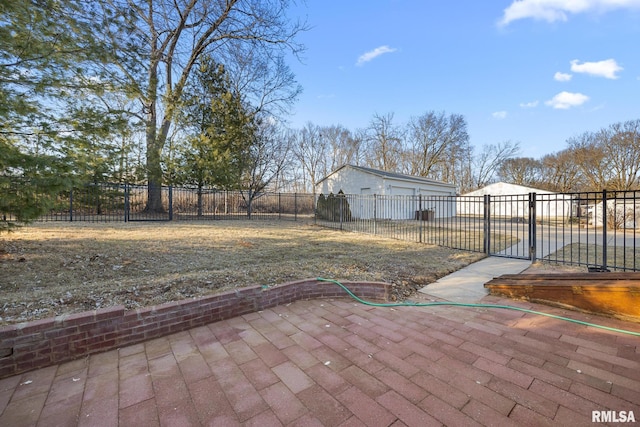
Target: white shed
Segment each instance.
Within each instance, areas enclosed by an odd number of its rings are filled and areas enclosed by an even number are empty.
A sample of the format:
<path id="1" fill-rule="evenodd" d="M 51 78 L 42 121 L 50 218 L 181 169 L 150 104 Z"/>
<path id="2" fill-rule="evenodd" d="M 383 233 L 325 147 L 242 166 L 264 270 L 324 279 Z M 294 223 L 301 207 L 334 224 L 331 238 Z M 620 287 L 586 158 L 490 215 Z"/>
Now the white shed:
<path id="1" fill-rule="evenodd" d="M 480 189 L 461 195 L 458 200 L 456 209 L 459 215 L 470 215 L 479 216 L 483 215 L 484 206 L 480 198 L 486 195 L 491 195 L 491 214 L 495 216 L 528 218 L 528 202 L 530 193 L 536 193 L 536 214 L 538 219 L 565 218 L 572 216 L 574 206 L 572 196 L 529 187 L 502 182 L 498 182 L 486 186 Z"/>
<path id="2" fill-rule="evenodd" d="M 365 167 L 350 165 L 343 165 L 319 181 L 316 186 L 316 192 L 326 195 L 331 193 L 336 194 L 341 191 L 346 195 L 350 205 L 351 213 L 354 218 L 366 219 L 375 217 L 381 219 L 414 219 L 418 209 L 432 210 L 434 217 L 455 216 L 455 201 L 456 189 L 455 185 L 426 178 L 378 170 Z"/>
<path id="3" fill-rule="evenodd" d="M 635 199 L 625 199 L 623 195 L 620 198 L 607 200 L 606 217 L 608 228 L 625 229 L 640 229 L 640 203 L 635 201 Z M 604 226 L 603 215 L 603 201 L 596 204 L 588 206 L 587 210 L 588 214 L 588 224 L 593 226 L 600 227 Z"/>

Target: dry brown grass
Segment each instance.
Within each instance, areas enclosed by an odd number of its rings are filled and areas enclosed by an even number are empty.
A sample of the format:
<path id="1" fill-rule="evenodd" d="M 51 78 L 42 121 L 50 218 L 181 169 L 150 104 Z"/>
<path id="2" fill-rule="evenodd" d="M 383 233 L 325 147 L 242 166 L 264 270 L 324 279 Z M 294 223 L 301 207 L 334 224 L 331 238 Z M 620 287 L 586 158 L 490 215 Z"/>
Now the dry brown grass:
<path id="1" fill-rule="evenodd" d="M 558 250 L 545 258 L 552 261 L 559 260 L 595 266 L 602 266 L 603 246 L 591 244 L 574 243 L 565 246 Z M 610 270 L 616 270 L 614 266 L 621 267 L 617 270 L 624 271 L 624 267 L 629 270 L 640 268 L 640 252 L 634 246 L 607 246 L 607 264 Z"/>
<path id="2" fill-rule="evenodd" d="M 484 232 L 480 223 L 469 226 L 464 223 L 445 226 L 411 220 L 407 221 L 395 220 L 381 220 L 373 221 L 362 221 L 346 222 L 342 224 L 344 230 L 363 231 L 383 236 L 391 236 L 404 240 L 417 241 L 480 252 L 483 251 L 484 239 Z M 492 250 L 498 252 L 518 243 L 520 239 L 515 235 L 508 232 L 494 232 L 490 233 Z M 339 227 L 336 223 L 329 223 L 329 227 Z"/>
<path id="3" fill-rule="evenodd" d="M 273 285 L 293 280 L 318 276 L 343 280 L 385 281 L 394 285 L 394 297 L 400 299 L 410 295 L 417 289 L 484 256 L 479 254 L 361 234 L 324 229 L 304 222 L 225 221 L 221 222 L 114 223 L 40 223 L 0 236 L 0 305 L 2 312 L 0 324 L 12 323 L 122 304 L 129 309 L 183 299 L 248 285 Z"/>

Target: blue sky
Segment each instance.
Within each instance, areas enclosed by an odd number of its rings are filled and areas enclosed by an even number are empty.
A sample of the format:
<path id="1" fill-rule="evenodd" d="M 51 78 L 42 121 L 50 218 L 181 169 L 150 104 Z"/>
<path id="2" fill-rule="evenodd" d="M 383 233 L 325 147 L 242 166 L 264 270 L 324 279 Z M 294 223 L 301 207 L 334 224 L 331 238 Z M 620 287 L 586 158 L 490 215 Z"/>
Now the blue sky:
<path id="1" fill-rule="evenodd" d="M 522 156 L 538 158 L 566 147 L 566 140 L 587 131 L 595 131 L 617 122 L 640 118 L 640 0 L 375 0 L 363 1 L 309 0 L 291 10 L 292 16 L 305 16 L 311 29 L 298 39 L 308 47 L 301 62 L 290 60 L 290 65 L 303 89 L 290 120 L 291 127 L 299 128 L 310 122 L 319 125 L 340 124 L 352 130 L 367 127 L 374 114 L 394 113 L 395 123 L 401 125 L 410 118 L 431 111 L 461 114 L 467 121 L 471 144 L 476 147 L 507 141 L 520 142 Z"/>

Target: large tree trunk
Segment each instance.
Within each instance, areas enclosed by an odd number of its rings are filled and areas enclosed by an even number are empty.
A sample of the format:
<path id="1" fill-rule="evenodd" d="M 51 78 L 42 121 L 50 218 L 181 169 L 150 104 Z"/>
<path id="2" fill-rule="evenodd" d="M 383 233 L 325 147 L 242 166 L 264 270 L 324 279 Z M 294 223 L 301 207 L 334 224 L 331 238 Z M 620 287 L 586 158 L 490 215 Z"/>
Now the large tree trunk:
<path id="1" fill-rule="evenodd" d="M 203 185 L 202 183 L 198 183 L 197 194 L 197 216 L 202 218 L 203 214 Z"/>
<path id="2" fill-rule="evenodd" d="M 156 131 L 155 121 L 156 119 L 155 114 L 151 122 L 150 120 L 147 127 L 147 158 L 148 196 L 146 210 L 147 212 L 164 213 L 165 211 L 162 200 L 162 190 L 163 174 L 161 161 L 162 151 L 166 141 L 171 122 L 169 119 L 165 118 L 159 132 Z M 155 113 L 155 109 L 151 110 Z"/>
<path id="3" fill-rule="evenodd" d="M 161 213 L 165 212 L 162 199 L 162 171 L 160 163 L 160 155 L 161 149 L 154 144 L 147 146 L 147 176 L 148 180 L 147 195 L 147 203 L 145 211 L 149 213 Z"/>
<path id="4" fill-rule="evenodd" d="M 290 48 L 295 54 L 301 47 L 293 42 L 294 36 L 305 28 L 298 23 L 290 23 L 285 12 L 289 2 L 285 0 L 234 0 L 218 1 L 196 0 L 180 1 L 158 0 L 129 0 L 121 3 L 129 6 L 137 14 L 134 18 L 140 37 L 148 43 L 140 56 L 142 66 L 147 67 L 146 88 L 140 87 L 136 78 L 132 73 L 130 83 L 141 89 L 140 95 L 146 122 L 146 150 L 148 189 L 147 212 L 163 212 L 161 155 L 173 121 L 178 102 L 194 68 L 199 66 L 200 56 L 221 50 L 220 57 L 237 52 L 238 47 L 250 49 L 252 55 L 258 55 L 267 64 L 278 66 L 281 48 Z M 127 56 L 129 50 L 126 43 L 123 47 L 123 56 Z M 274 89 L 274 97 L 280 97 L 280 89 Z M 262 76 L 255 81 L 262 86 Z"/>
<path id="5" fill-rule="evenodd" d="M 144 211 L 150 213 L 160 213 L 164 212 L 162 200 L 162 178 L 163 176 L 161 164 L 161 155 L 163 142 L 157 140 L 155 108 L 150 108 L 149 118 L 147 122 L 146 141 L 146 155 L 147 177 L 148 184 L 147 193 L 147 203 Z"/>
<path id="6" fill-rule="evenodd" d="M 148 88 L 146 104 L 146 157 L 147 179 L 147 203 L 145 208 L 145 212 L 150 213 L 160 213 L 164 212 L 162 200 L 162 180 L 163 176 L 161 164 L 161 155 L 164 142 L 163 138 L 158 138 L 157 123 L 157 106 L 158 74 L 157 70 L 158 64 L 157 35 L 153 28 L 151 42 L 151 54 L 152 62 L 148 72 Z"/>

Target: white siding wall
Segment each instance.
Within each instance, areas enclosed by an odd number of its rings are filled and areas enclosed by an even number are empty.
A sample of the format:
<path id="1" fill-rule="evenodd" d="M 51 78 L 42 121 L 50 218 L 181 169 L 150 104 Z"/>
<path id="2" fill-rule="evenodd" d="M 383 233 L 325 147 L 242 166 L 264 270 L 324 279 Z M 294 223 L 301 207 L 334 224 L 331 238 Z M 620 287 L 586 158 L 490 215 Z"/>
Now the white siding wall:
<path id="1" fill-rule="evenodd" d="M 345 168 L 331 175 L 321 183 L 321 188 L 319 192 L 327 195 L 332 191 L 335 195 L 341 190 L 346 194 L 361 194 L 362 189 L 368 189 L 373 194 L 382 194 L 383 188 L 384 180 L 380 177 L 349 168 Z"/>
<path id="2" fill-rule="evenodd" d="M 348 197 L 351 212 L 354 218 L 367 219 L 373 218 L 375 213 L 376 218 L 397 220 L 414 219 L 418 206 L 418 195 L 422 196 L 424 201 L 422 209 L 434 209 L 435 217 L 455 216 L 455 202 L 441 201 L 433 201 L 427 202 L 430 196 L 455 196 L 455 188 L 445 184 L 416 182 L 379 176 L 352 168 L 344 168 L 327 177 L 320 185 L 318 191 L 326 195 L 332 192 L 336 194 L 341 190 L 348 195 L 357 195 L 357 197 Z"/>
<path id="3" fill-rule="evenodd" d="M 607 214 L 607 226 L 610 228 L 614 227 L 622 229 L 636 229 L 640 228 L 640 204 L 628 201 L 614 200 L 607 200 L 606 216 Z M 589 216 L 589 224 L 593 226 L 600 227 L 604 226 L 603 217 L 603 203 L 601 202 L 588 208 Z"/>
<path id="4" fill-rule="evenodd" d="M 563 195 L 526 187 L 504 183 L 495 183 L 478 190 L 460 196 L 456 204 L 458 214 L 467 215 L 482 216 L 484 211 L 483 196 L 487 194 L 498 197 L 492 198 L 491 214 L 496 216 L 528 218 L 528 193 L 537 193 L 536 212 L 538 218 L 567 218 L 571 216 L 572 210 L 572 201 L 570 196 Z"/>

